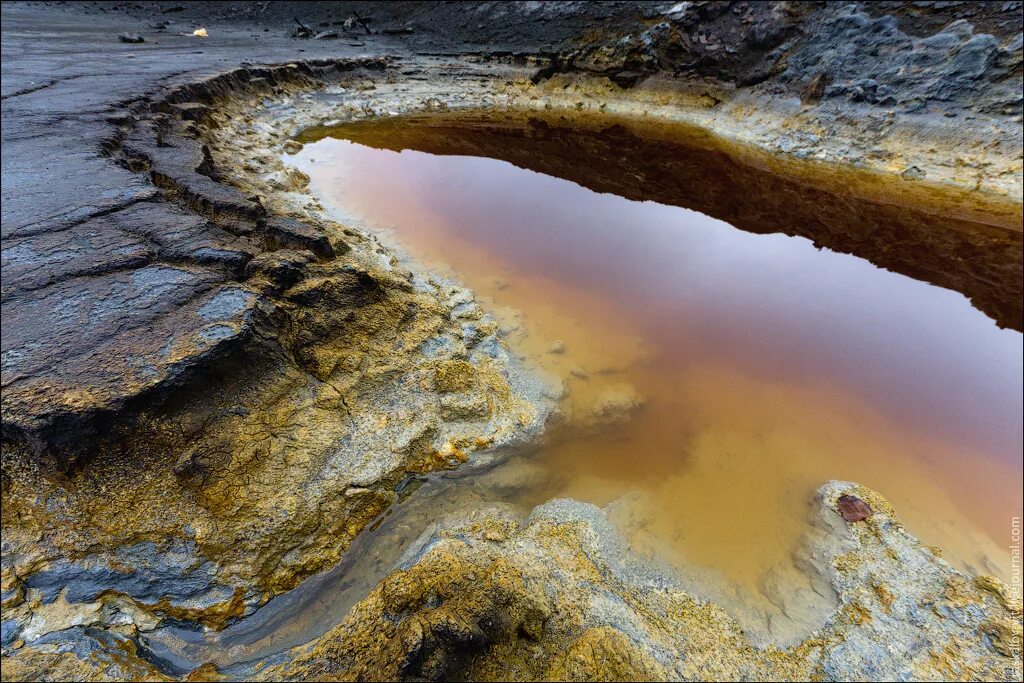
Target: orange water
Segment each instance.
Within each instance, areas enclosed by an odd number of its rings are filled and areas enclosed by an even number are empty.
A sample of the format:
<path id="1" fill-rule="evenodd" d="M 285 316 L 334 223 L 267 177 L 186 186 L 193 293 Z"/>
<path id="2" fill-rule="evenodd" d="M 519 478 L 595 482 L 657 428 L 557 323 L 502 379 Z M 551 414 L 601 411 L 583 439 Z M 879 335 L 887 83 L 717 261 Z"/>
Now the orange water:
<path id="1" fill-rule="evenodd" d="M 879 269 L 863 259 L 816 248 L 806 238 L 747 233 L 695 211 L 599 193 L 495 159 L 379 149 L 327 136 L 286 159 L 310 175 L 313 194 L 341 220 L 366 225 L 432 268 L 449 268 L 511 326 L 513 347 L 565 383 L 564 422 L 528 461 L 544 473 L 514 497 L 527 505 L 563 494 L 604 505 L 631 493 L 626 529 L 638 549 L 724 577 L 747 595 L 766 596 L 771 573 L 792 566 L 814 490 L 828 479 L 854 480 L 887 495 L 911 531 L 959 567 L 1008 578 L 1011 518 L 1022 513 L 1022 334 L 999 328 L 960 294 Z M 341 128 L 332 134 L 358 139 L 358 134 Z M 595 410 L 602 400 L 621 412 Z"/>

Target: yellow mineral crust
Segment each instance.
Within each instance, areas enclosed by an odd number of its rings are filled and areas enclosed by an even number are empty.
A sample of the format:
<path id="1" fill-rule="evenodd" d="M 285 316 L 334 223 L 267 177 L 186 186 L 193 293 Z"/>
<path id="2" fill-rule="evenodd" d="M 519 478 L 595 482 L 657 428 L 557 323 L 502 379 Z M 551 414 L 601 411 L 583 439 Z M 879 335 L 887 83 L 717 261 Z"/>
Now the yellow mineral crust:
<path id="1" fill-rule="evenodd" d="M 586 504 L 561 499 L 540 507 L 524 522 L 505 509 L 485 509 L 430 535 L 419 558 L 385 578 L 339 625 L 311 644 L 295 649 L 291 662 L 265 668 L 257 673 L 262 680 L 696 680 L 811 680 L 856 679 L 871 675 L 953 680 L 1013 680 L 1021 675 L 1019 620 L 1000 601 L 1001 581 L 989 578 L 974 582 L 951 568 L 903 530 L 883 497 L 857 485 L 831 481 L 818 492 L 822 515 L 842 542 L 832 548 L 833 585 L 839 594 L 839 606 L 819 630 L 794 647 L 753 647 L 735 621 L 717 605 L 701 601 L 636 563 L 599 510 Z M 873 506 L 872 524 L 842 522 L 835 508 L 839 495 L 857 495 Z"/>

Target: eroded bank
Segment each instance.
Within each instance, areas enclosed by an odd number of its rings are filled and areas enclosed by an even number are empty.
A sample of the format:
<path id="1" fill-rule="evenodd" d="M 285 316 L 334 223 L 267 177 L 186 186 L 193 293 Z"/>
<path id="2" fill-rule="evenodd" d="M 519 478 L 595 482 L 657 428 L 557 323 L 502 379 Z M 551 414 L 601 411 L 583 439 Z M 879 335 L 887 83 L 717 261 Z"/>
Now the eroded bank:
<path id="1" fill-rule="evenodd" d="M 498 325 L 459 283 L 408 269 L 373 236 L 330 221 L 304 191 L 304 179 L 285 168 L 278 155 L 295 132 L 340 116 L 361 117 L 438 108 L 563 108 L 568 112 L 619 105 L 655 117 L 650 97 L 688 121 L 721 133 L 754 127 L 750 118 L 734 119 L 741 103 L 719 109 L 701 94 L 638 90 L 635 98 L 610 99 L 613 86 L 576 77 L 532 82 L 536 66 L 427 62 L 413 66 L 372 60 L 250 69 L 177 90 L 130 113 L 108 143 L 111 156 L 148 177 L 182 212 L 175 229 L 190 221 L 194 235 L 178 263 L 148 272 L 143 288 L 174 288 L 179 273 L 210 264 L 232 283 L 195 304 L 196 336 L 155 338 L 152 348 L 131 348 L 138 361 L 136 375 L 115 378 L 103 358 L 125 351 L 128 341 L 113 334 L 103 352 L 82 359 L 83 371 L 102 377 L 109 390 L 82 397 L 71 387 L 61 395 L 39 386 L 20 387 L 24 403 L 44 399 L 52 409 L 12 428 L 22 442 L 5 455 L 5 560 L 5 614 L 16 614 L 9 644 L 23 650 L 7 662 L 27 673 L 81 665 L 70 651 L 99 652 L 95 672 L 182 674 L 145 650 L 138 636 L 170 619 L 220 628 L 338 560 L 351 540 L 397 498 L 411 475 L 461 463 L 483 464 L 504 446 L 536 434 L 559 393 L 509 354 Z M 1003 168 L 955 174 L 942 172 L 949 150 L 934 150 L 934 171 L 922 146 L 915 165 L 952 184 L 976 185 L 998 199 L 982 204 L 981 223 L 996 226 L 1019 272 L 1019 229 L 999 197 L 1014 193 Z M 381 666 L 402 665 L 393 675 L 461 671 L 462 649 L 482 643 L 473 629 L 451 640 L 422 640 L 406 658 L 390 657 Z M 58 474 L 37 465 L 40 449 L 66 465 L 83 455 L 58 436 L 84 424 L 111 437 L 87 455 L 89 466 Z M 995 591 L 970 589 L 970 599 L 1000 624 L 971 632 L 1013 632 L 994 610 L 1015 610 Z M 769 111 L 756 118 L 764 150 L 785 143 L 788 118 Z M 965 652 L 995 672 L 1002 640 L 980 637 Z M 544 617 L 510 633 L 542 639 Z M 1013 288 L 996 282 L 996 294 L 967 295 L 1002 302 Z M 623 658 L 650 673 L 655 667 L 631 650 Z M 946 581 L 957 581 L 947 566 L 923 556 Z M 128 659 L 110 660 L 114 648 L 129 648 Z M 970 268 L 953 279 L 973 283 Z M 426 356 L 423 345 L 448 350 Z M 1014 272 L 1012 259 L 994 270 Z M 128 217 L 126 235 L 140 231 Z M 315 94 L 326 85 L 330 98 Z"/>

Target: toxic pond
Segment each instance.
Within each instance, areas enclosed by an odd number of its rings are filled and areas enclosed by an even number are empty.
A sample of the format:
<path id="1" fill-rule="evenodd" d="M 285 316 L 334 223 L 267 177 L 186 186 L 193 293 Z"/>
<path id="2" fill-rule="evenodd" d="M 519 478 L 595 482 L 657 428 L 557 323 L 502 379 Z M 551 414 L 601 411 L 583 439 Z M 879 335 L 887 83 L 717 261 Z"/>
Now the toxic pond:
<path id="1" fill-rule="evenodd" d="M 962 569 L 1008 577 L 1011 518 L 1021 515 L 1022 351 L 1019 315 L 1019 217 L 1002 226 L 941 207 L 929 212 L 842 194 L 843 179 L 821 179 L 832 188 L 818 193 L 813 178 L 793 183 L 769 168 L 702 145 L 637 145 L 617 126 L 571 131 L 533 120 L 497 127 L 452 116 L 356 124 L 307 132 L 302 151 L 286 159 L 311 177 L 310 191 L 339 221 L 369 227 L 419 263 L 469 286 L 501 323 L 513 348 L 564 386 L 560 412 L 542 443 L 518 453 L 495 471 L 450 479 L 447 490 L 528 507 L 562 495 L 610 506 L 637 552 L 670 567 L 692 589 L 720 602 L 750 628 L 783 640 L 810 626 L 829 601 L 805 575 L 799 551 L 814 490 L 829 478 L 856 481 L 887 495 L 910 530 Z M 329 583 L 368 587 L 460 494 L 435 495 L 446 504 L 416 504 L 417 496 L 430 497 L 430 483 L 396 508 L 393 518 L 359 540 L 346 563 L 376 558 L 360 578 L 324 578 L 303 605 L 304 626 L 273 636 L 278 648 L 313 635 L 316 609 L 336 612 L 360 597 L 330 598 Z M 991 241 L 992 264 L 964 258 L 980 234 Z M 275 628 L 249 625 L 257 634 L 227 635 L 251 643 Z"/>

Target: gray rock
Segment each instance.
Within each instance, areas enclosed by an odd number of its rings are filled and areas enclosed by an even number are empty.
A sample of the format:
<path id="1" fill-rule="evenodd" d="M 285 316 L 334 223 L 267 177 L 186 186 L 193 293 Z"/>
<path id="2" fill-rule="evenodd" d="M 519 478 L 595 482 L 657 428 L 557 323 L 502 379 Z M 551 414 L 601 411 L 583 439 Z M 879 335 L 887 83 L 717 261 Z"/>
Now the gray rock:
<path id="1" fill-rule="evenodd" d="M 152 542 L 144 542 L 120 548 L 111 556 L 90 556 L 78 561 L 58 560 L 45 569 L 29 576 L 25 581 L 25 586 L 40 592 L 44 603 L 52 602 L 62 593 L 68 603 L 90 603 L 107 591 L 119 593 L 148 604 L 154 604 L 165 598 L 173 605 L 206 606 L 230 599 L 233 590 L 216 584 L 214 564 L 198 557 L 194 544 L 179 540 L 162 547 Z"/>

